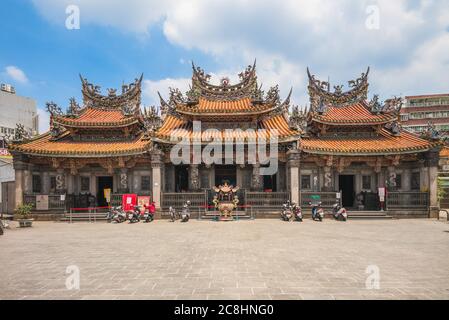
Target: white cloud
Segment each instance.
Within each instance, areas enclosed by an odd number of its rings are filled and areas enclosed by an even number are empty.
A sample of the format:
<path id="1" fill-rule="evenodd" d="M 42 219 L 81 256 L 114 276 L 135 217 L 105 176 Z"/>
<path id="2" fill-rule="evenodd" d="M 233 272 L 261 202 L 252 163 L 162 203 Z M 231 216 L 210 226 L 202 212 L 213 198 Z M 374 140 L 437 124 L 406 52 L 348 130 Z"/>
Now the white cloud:
<path id="1" fill-rule="evenodd" d="M 29 81 L 26 75 L 22 70 L 15 66 L 7 66 L 5 69 L 5 73 L 13 80 L 18 82 L 22 84 L 26 84 Z"/>
<path id="2" fill-rule="evenodd" d="M 48 131 L 49 129 L 50 117 L 49 113 L 45 110 L 41 108 L 38 108 L 37 111 L 39 119 L 39 133 L 41 134 Z"/>
<path id="3" fill-rule="evenodd" d="M 368 65 L 372 66 L 371 88 L 386 96 L 399 92 L 444 90 L 442 83 L 449 83 L 449 71 L 444 50 L 449 28 L 449 0 L 364 0 L 360 1 L 346 0 L 287 0 L 283 1 L 271 0 L 229 0 L 155 1 L 129 0 L 125 2 L 117 0 L 32 0 L 39 11 L 47 18 L 64 26 L 65 6 L 69 4 L 80 5 L 82 29 L 84 23 L 115 27 L 121 30 L 145 35 L 155 24 L 162 24 L 164 35 L 173 44 L 188 49 L 197 49 L 209 55 L 218 62 L 218 70 L 213 70 L 217 75 L 229 71 L 236 72 L 235 68 L 243 66 L 258 58 L 259 81 L 265 84 L 279 83 L 282 90 L 287 91 L 294 85 L 294 96 L 298 104 L 306 102 L 305 66 L 309 65 L 312 71 L 323 77 L 331 76 L 331 82 L 342 83 L 360 74 Z M 368 5 L 377 5 L 379 9 L 380 30 L 368 30 L 365 23 L 368 17 L 366 10 Z M 163 91 L 162 86 L 172 81 L 182 86 L 190 83 L 180 83 L 181 79 L 166 79 L 149 83 Z M 149 96 L 155 104 L 154 94 Z"/>
<path id="4" fill-rule="evenodd" d="M 181 92 L 186 92 L 189 88 L 190 83 L 191 85 L 191 79 L 185 78 L 179 78 L 175 79 L 169 78 L 159 80 L 144 80 L 142 89 L 143 93 L 143 101 L 145 105 L 160 105 L 160 100 L 158 94 L 159 91 L 164 99 L 168 100 L 169 96 L 169 88 L 177 88 L 181 90 Z"/>

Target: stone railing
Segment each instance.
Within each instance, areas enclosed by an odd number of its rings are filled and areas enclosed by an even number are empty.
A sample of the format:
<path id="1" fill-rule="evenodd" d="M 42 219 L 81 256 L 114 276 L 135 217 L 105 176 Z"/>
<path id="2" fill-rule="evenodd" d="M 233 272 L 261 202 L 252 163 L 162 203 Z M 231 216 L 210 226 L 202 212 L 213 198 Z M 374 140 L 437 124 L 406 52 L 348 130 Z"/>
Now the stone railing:
<path id="1" fill-rule="evenodd" d="M 244 204 L 256 209 L 259 208 L 281 208 L 283 204 L 289 200 L 290 196 L 289 192 L 259 192 L 245 191 L 245 203 Z M 243 204 L 242 202 L 238 204 Z"/>
<path id="2" fill-rule="evenodd" d="M 387 210 L 398 209 L 429 209 L 429 193 L 425 192 L 387 192 L 386 203 Z"/>
<path id="3" fill-rule="evenodd" d="M 206 190 L 202 192 L 175 193 L 162 192 L 161 197 L 161 206 L 163 209 L 167 209 L 171 206 L 178 210 L 182 208 L 186 201 L 190 201 L 191 203 L 190 207 L 194 209 L 197 208 L 203 208 L 204 210 L 207 203 L 207 195 Z"/>

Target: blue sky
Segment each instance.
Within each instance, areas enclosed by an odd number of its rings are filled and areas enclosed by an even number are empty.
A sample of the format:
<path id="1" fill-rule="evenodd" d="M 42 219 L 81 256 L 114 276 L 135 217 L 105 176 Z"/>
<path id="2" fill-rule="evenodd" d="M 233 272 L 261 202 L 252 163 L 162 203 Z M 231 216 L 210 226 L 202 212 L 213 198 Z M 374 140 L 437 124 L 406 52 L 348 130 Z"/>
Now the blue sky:
<path id="1" fill-rule="evenodd" d="M 0 34 L 0 82 L 13 83 L 19 94 L 35 98 L 42 109 L 46 101 L 53 100 L 65 109 L 71 96 L 80 100 L 79 73 L 103 88 L 121 87 L 122 82 L 131 82 L 143 72 L 145 80 L 143 99 L 145 104 L 157 104 L 157 90 L 165 94 L 171 85 L 187 90 L 191 73 L 190 62 L 192 60 L 214 76 L 215 81 L 228 74 L 234 80 L 237 73 L 257 57 L 259 80 L 265 87 L 279 83 L 282 95 L 294 88 L 293 102 L 302 105 L 307 103 L 305 70 L 308 65 L 315 74 L 336 84 L 355 78 L 371 66 L 371 94 L 379 93 L 383 99 L 398 95 L 449 92 L 449 0 L 374 1 L 370 0 L 254 1 L 211 1 L 101 0 L 3 0 L 0 15 L 2 30 Z M 74 3 L 80 10 L 80 30 L 69 30 L 65 27 L 66 7 Z M 41 110 L 41 130 L 47 128 L 48 116 Z"/>

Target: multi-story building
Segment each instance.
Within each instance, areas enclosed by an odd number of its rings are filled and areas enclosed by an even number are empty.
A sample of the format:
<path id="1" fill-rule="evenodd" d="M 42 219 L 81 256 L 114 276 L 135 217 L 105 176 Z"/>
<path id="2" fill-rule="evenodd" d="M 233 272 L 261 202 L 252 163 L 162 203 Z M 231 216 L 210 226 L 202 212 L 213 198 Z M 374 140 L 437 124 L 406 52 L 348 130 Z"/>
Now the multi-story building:
<path id="1" fill-rule="evenodd" d="M 0 84 L 0 91 L 0 170 L 0 211 L 9 211 L 8 206 L 2 198 L 2 192 L 11 188 L 6 185 L 14 182 L 14 170 L 12 166 L 12 157 L 9 153 L 6 146 L 5 138 L 14 136 L 17 123 L 23 125 L 25 130 L 29 132 L 31 136 L 38 134 L 38 119 L 36 103 L 33 99 L 16 95 L 15 88 L 7 84 Z"/>
<path id="2" fill-rule="evenodd" d="M 403 127 L 414 133 L 420 133 L 427 130 L 428 124 L 430 122 L 435 125 L 436 129 L 446 136 L 449 136 L 449 94 L 434 94 L 436 95 L 431 95 L 409 96 L 405 97 L 405 103 L 401 111 L 401 118 Z"/>

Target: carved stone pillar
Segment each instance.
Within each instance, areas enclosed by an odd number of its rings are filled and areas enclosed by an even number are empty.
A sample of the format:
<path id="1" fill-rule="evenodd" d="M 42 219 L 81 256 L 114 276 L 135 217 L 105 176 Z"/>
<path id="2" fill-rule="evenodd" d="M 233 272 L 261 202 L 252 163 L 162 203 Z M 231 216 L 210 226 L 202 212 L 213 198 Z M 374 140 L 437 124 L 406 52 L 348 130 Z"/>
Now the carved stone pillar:
<path id="1" fill-rule="evenodd" d="M 129 182 L 128 170 L 127 168 L 123 168 L 119 170 L 119 175 L 118 192 L 121 193 L 128 193 L 129 191 Z"/>
<path id="2" fill-rule="evenodd" d="M 193 191 L 197 191 L 200 190 L 199 170 L 199 168 L 197 164 L 191 164 L 189 168 L 189 190 Z"/>
<path id="3" fill-rule="evenodd" d="M 23 203 L 24 185 L 24 172 L 27 168 L 28 166 L 26 162 L 27 160 L 26 156 L 25 156 L 21 154 L 12 153 L 13 155 L 13 167 L 15 171 L 15 206 L 16 208 Z"/>
<path id="4" fill-rule="evenodd" d="M 50 178 L 49 173 L 50 172 L 46 171 L 42 173 L 41 178 L 42 176 L 42 182 L 41 180 L 42 186 L 42 194 L 48 195 L 50 192 Z"/>
<path id="5" fill-rule="evenodd" d="M 326 166 L 323 168 L 324 174 L 324 186 L 323 190 L 326 192 L 330 192 L 333 191 L 334 187 L 333 176 L 332 167 L 328 166 Z"/>
<path id="6" fill-rule="evenodd" d="M 161 209 L 161 201 L 162 179 L 161 168 L 163 164 L 162 159 L 162 152 L 159 150 L 155 149 L 151 155 L 152 178 L 152 188 L 153 200 L 155 204 L 156 209 Z"/>
<path id="7" fill-rule="evenodd" d="M 251 189 L 255 191 L 262 191 L 263 189 L 263 182 L 262 177 L 260 174 L 260 164 L 258 163 L 254 164 L 253 163 L 252 178 Z"/>
<path id="8" fill-rule="evenodd" d="M 429 197 L 430 204 L 429 213 L 429 218 L 438 218 L 439 214 L 438 190 L 438 173 L 439 155 L 439 151 L 430 151 L 426 156 L 426 164 L 428 168 L 428 175 Z"/>
<path id="9" fill-rule="evenodd" d="M 396 190 L 397 186 L 396 175 L 395 167 L 393 166 L 389 166 L 387 169 L 388 175 L 386 181 L 387 181 L 387 185 L 390 189 L 390 191 L 392 190 Z"/>
<path id="10" fill-rule="evenodd" d="M 300 178 L 299 175 L 300 169 L 299 171 L 300 163 L 300 150 L 294 149 L 287 152 L 288 161 L 288 165 L 290 174 L 289 180 L 290 184 L 290 199 L 292 203 L 300 204 L 300 187 L 299 182 Z"/>
<path id="11" fill-rule="evenodd" d="M 66 193 L 66 187 L 65 174 L 64 169 L 59 169 L 57 170 L 56 181 L 56 191 L 58 194 L 62 194 Z"/>

